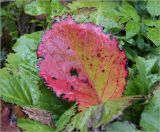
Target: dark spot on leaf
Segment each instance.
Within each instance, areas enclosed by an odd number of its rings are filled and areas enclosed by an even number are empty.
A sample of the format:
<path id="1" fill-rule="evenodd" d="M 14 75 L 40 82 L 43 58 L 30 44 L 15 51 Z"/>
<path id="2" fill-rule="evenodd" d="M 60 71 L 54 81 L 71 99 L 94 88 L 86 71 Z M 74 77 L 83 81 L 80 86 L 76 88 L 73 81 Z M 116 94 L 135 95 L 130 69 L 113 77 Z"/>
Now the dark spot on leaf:
<path id="1" fill-rule="evenodd" d="M 97 57 L 101 57 L 101 54 L 99 53 L 98 52 Z"/>
<path id="2" fill-rule="evenodd" d="M 72 90 L 74 90 L 74 86 L 71 85 L 70 88 Z"/>
<path id="3" fill-rule="evenodd" d="M 53 80 L 57 80 L 57 78 L 53 77 L 52 78 Z"/>
<path id="4" fill-rule="evenodd" d="M 94 64 L 90 64 L 90 69 L 93 65 Z"/>
<path id="5" fill-rule="evenodd" d="M 110 34 L 110 40 L 114 39 L 113 38 L 112 34 L 111 36 Z"/>
<path id="6" fill-rule="evenodd" d="M 62 93 L 64 94 L 61 94 L 61 98 L 62 97 L 66 94 Z"/>
<path id="7" fill-rule="evenodd" d="M 85 82 L 83 83 L 89 83 L 88 79 L 86 79 L 81 81 Z"/>
<path id="8" fill-rule="evenodd" d="M 126 31 L 125 30 L 121 30 L 120 34 L 123 36 L 127 35 L 126 34 Z"/>
<path id="9" fill-rule="evenodd" d="M 70 73 L 71 76 L 77 76 L 78 78 L 78 74 L 77 69 L 73 68 L 71 68 Z"/>
<path id="10" fill-rule="evenodd" d="M 10 73 L 8 74 L 13 75 L 13 72 L 11 71 L 8 72 Z"/>
<path id="11" fill-rule="evenodd" d="M 66 49 L 69 50 L 71 48 L 69 47 Z"/>
<path id="12" fill-rule="evenodd" d="M 105 72 L 104 68 L 102 71 L 103 72 Z"/>

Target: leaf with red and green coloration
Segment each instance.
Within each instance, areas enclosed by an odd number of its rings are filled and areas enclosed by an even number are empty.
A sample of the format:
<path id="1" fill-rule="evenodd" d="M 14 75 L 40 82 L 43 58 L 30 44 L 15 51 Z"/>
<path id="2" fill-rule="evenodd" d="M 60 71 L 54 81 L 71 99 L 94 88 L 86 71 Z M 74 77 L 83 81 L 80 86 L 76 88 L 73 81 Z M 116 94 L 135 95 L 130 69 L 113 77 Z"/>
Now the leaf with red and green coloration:
<path id="1" fill-rule="evenodd" d="M 142 98 L 139 96 L 132 96 L 128 97 L 122 97 L 114 99 L 109 100 L 104 103 L 103 103 L 99 105 L 92 106 L 75 115 L 69 122 L 62 126 L 66 126 L 65 129 L 65 131 L 70 132 L 75 130 L 80 130 L 80 132 L 82 132 L 95 131 L 94 129 L 106 124 L 110 122 L 111 121 L 115 120 L 117 117 L 121 115 L 123 110 L 132 104 L 132 102 L 136 100 L 140 100 Z M 63 115 L 68 114 L 68 111 L 64 113 L 60 119 L 60 120 L 63 119 L 64 121 Z M 100 129 L 96 131 L 98 131 L 105 131 Z M 59 125 L 58 127 L 63 127 Z M 60 130 L 62 130 L 61 128 Z"/>
<path id="2" fill-rule="evenodd" d="M 100 104 L 110 99 L 121 97 L 123 93 L 126 83 L 127 72 L 126 67 L 126 56 L 124 52 L 119 50 L 117 40 L 110 35 L 112 34 L 107 34 L 103 33 L 101 28 L 96 26 L 92 24 L 79 24 L 74 21 L 70 16 L 66 19 L 58 23 L 53 24 L 51 29 L 46 31 L 43 36 L 42 40 L 38 48 L 37 54 L 39 58 L 43 58 L 39 61 L 40 75 L 44 79 L 48 86 L 54 90 L 58 96 L 62 96 L 70 101 L 77 101 L 79 104 L 79 109 L 83 109 L 90 106 Z"/>

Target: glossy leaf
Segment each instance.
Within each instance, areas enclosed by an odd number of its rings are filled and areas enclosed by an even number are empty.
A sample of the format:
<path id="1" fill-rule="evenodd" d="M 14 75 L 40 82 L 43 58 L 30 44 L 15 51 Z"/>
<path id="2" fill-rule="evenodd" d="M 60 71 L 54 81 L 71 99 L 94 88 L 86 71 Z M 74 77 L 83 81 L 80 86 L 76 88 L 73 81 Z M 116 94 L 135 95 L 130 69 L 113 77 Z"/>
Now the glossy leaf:
<path id="1" fill-rule="evenodd" d="M 154 91 L 154 95 L 147 106 L 146 107 L 144 111 L 142 113 L 140 122 L 140 126 L 146 131 L 153 131 L 157 132 L 160 131 L 160 127 L 159 122 L 160 124 L 160 117 L 159 119 L 160 115 L 160 88 L 158 85 L 158 89 Z"/>
<path id="2" fill-rule="evenodd" d="M 77 101 L 81 108 L 87 107 L 104 102 L 112 98 L 117 98 L 122 96 L 124 88 L 126 84 L 127 71 L 125 67 L 126 65 L 126 56 L 124 52 L 119 50 L 117 40 L 110 35 L 112 34 L 103 34 L 102 29 L 90 24 L 77 24 L 70 17 L 58 23 L 53 24 L 52 29 L 46 31 L 38 48 L 37 54 L 39 58 L 43 58 L 39 62 L 40 76 L 44 78 L 48 86 L 54 90 L 58 96 L 62 96 L 70 101 Z"/>

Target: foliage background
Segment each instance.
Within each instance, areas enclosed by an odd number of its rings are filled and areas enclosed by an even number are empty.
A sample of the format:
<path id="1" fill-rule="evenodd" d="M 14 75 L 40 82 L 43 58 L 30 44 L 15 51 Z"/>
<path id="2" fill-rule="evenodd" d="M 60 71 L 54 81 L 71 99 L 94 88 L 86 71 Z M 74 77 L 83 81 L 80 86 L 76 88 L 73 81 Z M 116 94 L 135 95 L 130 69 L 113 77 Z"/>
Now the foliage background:
<path id="1" fill-rule="evenodd" d="M 36 52 L 37 47 L 44 30 L 49 29 L 52 23 L 60 21 L 61 16 L 65 18 L 68 14 L 72 15 L 75 20 L 80 23 L 86 23 L 90 22 L 103 27 L 103 31 L 106 33 L 112 33 L 119 41 L 119 48 L 125 50 L 128 60 L 128 65 L 129 75 L 127 79 L 127 85 L 123 96 L 136 95 L 142 95 L 144 99 L 136 102 L 131 106 L 127 108 L 119 118 L 109 123 L 98 128 L 98 130 L 115 131 L 140 131 L 142 130 L 155 132 L 160 131 L 160 89 L 159 84 L 160 76 L 159 72 L 160 66 L 159 56 L 160 46 L 160 0 L 137 0 L 133 1 L 127 0 L 118 1 L 110 0 L 77 0 L 73 1 L 69 0 L 38 0 L 34 1 L 30 0 L 17 0 L 13 1 L 1 1 L 1 49 L 0 60 L 1 66 L 0 75 L 0 96 L 3 101 L 15 104 L 15 105 L 20 106 L 24 109 L 24 107 L 42 109 L 51 113 L 55 128 L 51 125 L 48 126 L 41 122 L 29 119 L 25 119 L 21 118 L 16 115 L 17 125 L 23 130 L 27 130 L 56 131 L 64 130 L 67 124 L 76 113 L 75 111 L 76 106 L 61 99 L 55 96 L 52 91 L 46 88 L 38 74 Z M 84 131 L 84 126 L 80 126 L 80 124 L 74 125 Z M 9 122 L 13 119 L 9 116 Z M 94 128 L 90 128 L 91 132 Z"/>

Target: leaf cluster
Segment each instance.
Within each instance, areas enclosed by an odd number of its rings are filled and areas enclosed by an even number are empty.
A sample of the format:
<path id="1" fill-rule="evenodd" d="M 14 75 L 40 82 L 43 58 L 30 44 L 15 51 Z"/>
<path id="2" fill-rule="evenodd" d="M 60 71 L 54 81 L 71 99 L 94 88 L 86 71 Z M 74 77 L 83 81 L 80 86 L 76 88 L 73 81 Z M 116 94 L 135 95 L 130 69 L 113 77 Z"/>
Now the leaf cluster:
<path id="1" fill-rule="evenodd" d="M 13 40 L 12 43 L 16 42 L 12 48 L 13 53 L 8 54 L 4 68 L 0 69 L 0 97 L 5 101 L 22 107 L 26 107 L 42 109 L 52 113 L 53 118 L 55 125 L 55 129 L 36 121 L 29 119 L 18 119 L 18 126 L 22 128 L 25 131 L 32 131 L 36 130 L 45 131 L 68 131 L 77 130 L 86 131 L 90 130 L 117 131 L 139 131 L 143 130 L 148 131 L 160 131 L 159 122 L 160 110 L 160 89 L 159 87 L 160 75 L 159 71 L 160 67 L 160 59 L 159 55 L 160 45 L 160 9 L 160 0 L 143 0 L 129 1 L 125 0 L 119 1 L 94 1 L 90 0 L 86 1 L 82 0 L 77 0 L 70 2 L 60 2 L 57 0 L 38 0 L 34 1 L 22 0 L 17 0 L 6 5 L 2 6 L 1 13 L 2 24 L 1 25 L 1 37 L 3 36 L 2 29 L 7 27 Z M 107 102 L 101 105 L 94 106 L 78 114 L 76 105 L 70 106 L 72 105 L 55 96 L 55 94 L 44 85 L 43 80 L 39 77 L 38 73 L 36 52 L 38 44 L 42 35 L 42 31 L 20 36 L 22 32 L 16 23 L 22 12 L 30 16 L 31 17 L 30 22 L 40 28 L 38 30 L 50 28 L 52 21 L 58 21 L 69 14 L 71 14 L 76 21 L 80 23 L 93 23 L 99 26 L 102 26 L 105 33 L 112 33 L 119 41 L 119 48 L 125 50 L 127 56 L 129 75 L 127 79 L 127 85 L 123 96 L 138 95 L 144 95 L 144 101 L 139 101 L 132 105 L 122 113 L 123 110 L 130 105 L 130 98 L 126 97 L 122 100 Z M 123 115 L 117 120 L 118 115 Z M 6 50 L 2 50 L 1 54 Z"/>

